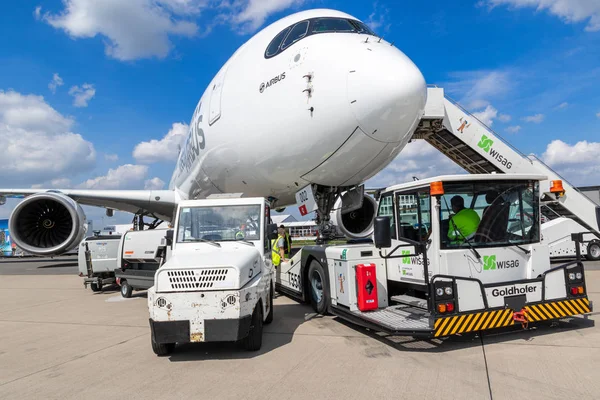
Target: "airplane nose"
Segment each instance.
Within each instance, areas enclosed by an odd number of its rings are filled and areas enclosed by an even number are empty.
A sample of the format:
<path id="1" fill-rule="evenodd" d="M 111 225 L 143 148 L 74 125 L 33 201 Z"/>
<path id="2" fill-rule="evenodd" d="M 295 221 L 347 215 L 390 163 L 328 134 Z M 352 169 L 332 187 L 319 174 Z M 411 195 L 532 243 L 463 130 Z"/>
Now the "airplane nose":
<path id="1" fill-rule="evenodd" d="M 408 140 L 418 122 L 423 114 L 427 95 L 426 82 L 421 72 L 411 60 L 395 47 L 381 43 L 380 45 L 373 45 L 371 49 L 366 51 L 365 56 L 355 60 L 348 74 L 348 99 L 353 112 L 361 129 L 373 139 L 384 142 L 397 142 Z"/>

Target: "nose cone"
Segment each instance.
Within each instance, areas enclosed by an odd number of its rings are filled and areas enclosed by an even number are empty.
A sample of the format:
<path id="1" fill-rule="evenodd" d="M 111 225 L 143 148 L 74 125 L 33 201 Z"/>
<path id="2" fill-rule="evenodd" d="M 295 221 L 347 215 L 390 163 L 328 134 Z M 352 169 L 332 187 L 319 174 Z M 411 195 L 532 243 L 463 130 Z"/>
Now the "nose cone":
<path id="1" fill-rule="evenodd" d="M 348 75 L 348 99 L 353 112 L 361 129 L 373 139 L 390 143 L 401 142 L 409 139 L 422 115 L 424 110 L 427 94 L 426 82 L 421 72 L 412 61 L 396 48 L 384 43 L 372 43 L 370 50 L 363 47 L 361 51 L 364 55 L 353 62 Z"/>

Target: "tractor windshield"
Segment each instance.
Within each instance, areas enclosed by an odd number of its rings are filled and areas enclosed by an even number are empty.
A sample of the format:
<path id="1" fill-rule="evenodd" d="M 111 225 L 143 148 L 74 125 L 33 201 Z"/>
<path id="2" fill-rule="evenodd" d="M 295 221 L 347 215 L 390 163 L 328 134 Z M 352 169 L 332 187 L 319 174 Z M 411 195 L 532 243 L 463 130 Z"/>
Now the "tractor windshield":
<path id="1" fill-rule="evenodd" d="M 257 205 L 231 205 L 229 206 L 215 206 L 183 207 L 180 212 L 177 241 L 178 243 L 205 240 L 215 241 L 254 240 L 260 240 L 261 230 L 261 206 Z"/>
<path id="2" fill-rule="evenodd" d="M 440 199 L 440 231 L 442 248 L 470 247 L 491 247 L 539 242 L 540 238 L 539 215 L 539 183 L 535 181 L 516 181 L 481 181 L 459 182 L 444 182 L 444 194 Z"/>

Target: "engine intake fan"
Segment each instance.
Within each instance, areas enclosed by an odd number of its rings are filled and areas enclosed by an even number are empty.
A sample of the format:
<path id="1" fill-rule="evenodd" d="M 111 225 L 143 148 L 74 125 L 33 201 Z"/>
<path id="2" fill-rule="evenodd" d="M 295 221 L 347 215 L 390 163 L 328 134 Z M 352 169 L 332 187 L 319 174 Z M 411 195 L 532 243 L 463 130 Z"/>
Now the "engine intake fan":
<path id="1" fill-rule="evenodd" d="M 373 198 L 367 195 L 363 195 L 362 205 L 358 208 L 354 206 L 350 207 L 344 206 L 343 202 L 351 199 L 343 196 L 337 200 L 335 205 L 334 210 L 331 214 L 331 221 L 335 224 L 342 234 L 349 238 L 355 239 L 368 237 L 373 233 L 374 225 L 374 220 L 377 210 L 377 203 Z M 351 209 L 352 211 L 343 212 L 344 209 Z"/>
<path id="2" fill-rule="evenodd" d="M 86 217 L 81 207 L 77 202 L 61 193 L 49 192 L 43 192 L 27 197 L 15 207 L 10 218 L 9 229 L 12 239 L 18 247 L 31 254 L 46 256 L 58 255 L 72 249 L 79 244 L 84 237 L 87 229 L 86 222 Z"/>

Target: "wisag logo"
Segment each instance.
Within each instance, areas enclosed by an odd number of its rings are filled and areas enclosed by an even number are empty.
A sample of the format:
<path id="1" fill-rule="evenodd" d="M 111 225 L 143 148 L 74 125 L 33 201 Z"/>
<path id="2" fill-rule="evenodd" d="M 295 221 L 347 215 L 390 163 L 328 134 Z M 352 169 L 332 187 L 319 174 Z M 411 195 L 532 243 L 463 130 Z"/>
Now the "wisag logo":
<path id="1" fill-rule="evenodd" d="M 423 257 L 417 256 L 413 256 L 409 257 L 410 253 L 410 250 L 402 250 L 400 255 L 404 256 L 402 259 L 402 264 L 410 264 L 423 265 Z M 428 266 L 429 264 L 429 258 L 427 264 Z"/>
<path id="2" fill-rule="evenodd" d="M 496 268 L 496 256 L 494 255 L 490 256 L 483 256 L 483 269 L 486 270 L 495 270 Z"/>
<path id="3" fill-rule="evenodd" d="M 500 269 L 515 268 L 519 267 L 519 260 L 513 260 L 497 261 L 496 255 L 491 255 L 489 256 L 483 256 L 483 270 L 493 270 Z"/>
<path id="4" fill-rule="evenodd" d="M 500 163 L 508 169 L 511 169 L 512 165 L 512 162 L 509 162 L 509 160 L 492 147 L 494 143 L 494 141 L 486 135 L 483 135 L 478 143 L 478 147 L 482 149 L 488 153 Z"/>

